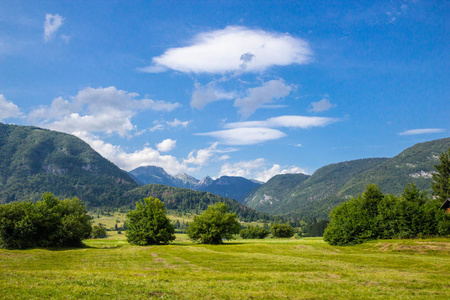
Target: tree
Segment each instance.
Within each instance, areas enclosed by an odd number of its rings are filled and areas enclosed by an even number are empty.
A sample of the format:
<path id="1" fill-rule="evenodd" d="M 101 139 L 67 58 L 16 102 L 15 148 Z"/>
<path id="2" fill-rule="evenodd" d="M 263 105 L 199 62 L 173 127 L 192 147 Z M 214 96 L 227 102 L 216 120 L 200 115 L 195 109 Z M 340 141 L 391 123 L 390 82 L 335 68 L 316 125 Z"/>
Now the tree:
<path id="1" fill-rule="evenodd" d="M 76 198 L 60 200 L 51 193 L 43 193 L 42 200 L 35 203 L 29 202 L 18 202 L 2 205 L 0 207 L 0 247 L 8 249 L 22 249 L 36 247 L 67 247 L 80 246 L 82 240 L 90 237 L 92 229 L 91 218 L 87 213 L 87 211 L 82 202 Z"/>
<path id="2" fill-rule="evenodd" d="M 343 203 L 331 211 L 330 216 L 331 220 L 324 232 L 324 240 L 333 245 L 352 245 L 361 243 L 367 240 L 378 238 L 378 235 L 380 230 L 377 225 L 378 208 L 384 197 L 379 188 L 375 185 L 368 185 L 365 192 L 357 197 Z"/>
<path id="3" fill-rule="evenodd" d="M 269 231 L 267 229 L 255 226 L 250 225 L 246 228 L 241 230 L 240 232 L 240 236 L 244 239 L 264 239 L 269 233 Z"/>
<path id="4" fill-rule="evenodd" d="M 448 198 L 450 198 L 450 147 L 447 153 L 443 152 L 439 157 L 440 163 L 434 166 L 437 172 L 432 174 L 432 188 L 434 196 L 442 203 Z"/>
<path id="5" fill-rule="evenodd" d="M 294 228 L 291 225 L 287 224 L 279 224 L 275 223 L 277 224 L 273 224 L 270 230 L 271 230 L 272 235 L 277 238 L 288 238 L 293 236 L 295 232 Z"/>
<path id="6" fill-rule="evenodd" d="M 166 215 L 166 210 L 163 203 L 157 198 L 150 197 L 138 202 L 137 201 L 135 210 L 130 211 L 127 215 L 127 222 L 126 222 L 128 229 L 126 232 L 127 239 L 130 244 L 137 245 L 143 245 L 166 244 L 175 239 L 174 228 L 170 221 Z"/>
<path id="7" fill-rule="evenodd" d="M 103 227 L 100 223 L 98 224 L 93 226 L 91 236 L 91 238 L 97 239 L 98 238 L 105 238 L 107 236 L 106 229 L 107 228 Z M 117 224 L 116 225 L 117 227 Z"/>
<path id="8" fill-rule="evenodd" d="M 239 234 L 240 226 L 235 213 L 228 213 L 230 207 L 224 203 L 216 203 L 216 204 L 209 206 L 206 211 L 202 214 L 194 217 L 194 221 L 190 223 L 187 232 L 189 238 L 196 242 L 207 244 L 219 244 L 223 243 L 223 239 L 233 239 L 233 234 Z"/>

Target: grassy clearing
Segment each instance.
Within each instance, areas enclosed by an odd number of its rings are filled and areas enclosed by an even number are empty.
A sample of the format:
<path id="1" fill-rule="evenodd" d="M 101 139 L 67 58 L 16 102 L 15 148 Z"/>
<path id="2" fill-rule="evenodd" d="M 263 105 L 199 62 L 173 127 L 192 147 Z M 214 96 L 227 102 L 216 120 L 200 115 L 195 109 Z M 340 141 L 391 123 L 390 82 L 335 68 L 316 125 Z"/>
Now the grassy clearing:
<path id="1" fill-rule="evenodd" d="M 85 249 L 48 250 L 36 249 L 21 251 L 0 250 L 0 294 L 2 299 L 45 299 L 49 298 L 80 299 L 147 299 L 151 298 L 178 299 L 345 299 L 391 298 L 450 299 L 450 285 L 447 280 L 450 275 L 450 239 L 404 240 L 383 240 L 350 247 L 335 247 L 324 243 L 322 239 L 238 240 L 220 246 L 191 244 L 185 235 L 177 235 L 177 240 L 172 245 L 143 247 L 131 246 L 126 242 L 124 234 L 110 233 L 107 239 L 87 240 Z"/>

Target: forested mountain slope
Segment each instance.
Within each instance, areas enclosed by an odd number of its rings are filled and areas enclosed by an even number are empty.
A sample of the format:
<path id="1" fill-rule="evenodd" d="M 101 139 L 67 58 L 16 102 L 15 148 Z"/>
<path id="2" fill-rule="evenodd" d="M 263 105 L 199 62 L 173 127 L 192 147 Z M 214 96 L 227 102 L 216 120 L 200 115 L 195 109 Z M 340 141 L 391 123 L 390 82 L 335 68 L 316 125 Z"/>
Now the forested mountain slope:
<path id="1" fill-rule="evenodd" d="M 439 163 L 439 155 L 443 152 L 450 148 L 450 138 L 446 138 L 417 144 L 405 150 L 396 156 L 352 179 L 344 185 L 340 192 L 344 195 L 354 195 L 364 190 L 367 185 L 373 183 L 379 185 L 384 193 L 400 195 L 408 183 L 414 183 L 420 189 L 431 192 L 431 173 L 435 171 L 434 165 Z"/>
<path id="2" fill-rule="evenodd" d="M 401 194 L 408 183 L 413 183 L 419 188 L 426 191 L 431 191 L 431 174 L 434 170 L 434 165 L 438 163 L 438 155 L 450 148 L 450 138 L 445 138 L 415 145 L 405 150 L 398 155 L 390 159 L 384 158 L 364 159 L 329 165 L 318 169 L 313 175 L 306 179 L 295 174 L 287 174 L 275 181 L 276 177 L 272 179 L 251 194 L 245 199 L 244 203 L 259 211 L 275 214 L 294 215 L 309 220 L 316 218 L 327 218 L 331 209 L 344 201 L 356 196 L 364 191 L 367 185 L 373 183 L 379 185 L 383 192 L 397 195 Z"/>
<path id="3" fill-rule="evenodd" d="M 113 206 L 124 192 L 137 186 L 136 182 L 125 172 L 93 150 L 89 145 L 77 137 L 67 134 L 29 126 L 7 125 L 0 123 L 0 204 L 16 200 L 39 199 L 43 192 L 51 192 L 60 197 L 77 197 L 93 206 L 104 205 Z"/>
<path id="4" fill-rule="evenodd" d="M 247 197 L 244 203 L 249 206 L 259 211 L 276 214 L 298 214 L 307 219 L 311 218 L 326 217 L 329 210 L 333 205 L 333 203 L 328 203 L 327 199 L 331 196 L 337 194 L 344 184 L 352 178 L 377 165 L 385 161 L 387 158 L 371 158 L 351 161 L 328 165 L 317 170 L 313 175 L 309 176 L 301 174 L 288 174 L 276 176 Z"/>

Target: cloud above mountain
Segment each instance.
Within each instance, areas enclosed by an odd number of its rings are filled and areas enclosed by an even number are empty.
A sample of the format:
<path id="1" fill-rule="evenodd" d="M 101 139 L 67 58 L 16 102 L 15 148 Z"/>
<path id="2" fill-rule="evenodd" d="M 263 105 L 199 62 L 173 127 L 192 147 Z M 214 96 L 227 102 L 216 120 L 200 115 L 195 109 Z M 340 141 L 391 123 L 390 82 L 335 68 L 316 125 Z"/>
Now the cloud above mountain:
<path id="1" fill-rule="evenodd" d="M 117 89 L 113 86 L 105 88 L 93 88 L 89 87 L 79 91 L 77 95 L 70 97 L 68 101 L 61 96 L 53 100 L 50 106 L 42 106 L 30 112 L 28 116 L 29 121 L 33 123 L 44 127 L 69 133 L 80 131 L 93 132 L 116 133 L 121 136 L 125 136 L 136 127 L 131 120 L 138 112 L 149 110 L 154 111 L 169 112 L 181 106 L 179 103 L 172 103 L 144 98 L 139 100 L 135 99 L 139 96 L 139 94 Z"/>
<path id="2" fill-rule="evenodd" d="M 223 29 L 196 34 L 186 46 L 168 49 L 161 55 L 153 58 L 151 66 L 139 70 L 145 72 L 158 73 L 169 69 L 186 73 L 216 73 L 239 72 L 261 72 L 272 66 L 285 66 L 293 64 L 305 64 L 311 61 L 312 52 L 308 43 L 302 39 L 293 37 L 288 34 L 283 34 L 237 26 L 229 26 Z"/>
<path id="3" fill-rule="evenodd" d="M 15 118 L 21 116 L 22 114 L 18 106 L 13 103 L 14 102 L 7 101 L 7 99 L 3 96 L 5 95 L 0 94 L 0 121 L 11 118 Z"/>

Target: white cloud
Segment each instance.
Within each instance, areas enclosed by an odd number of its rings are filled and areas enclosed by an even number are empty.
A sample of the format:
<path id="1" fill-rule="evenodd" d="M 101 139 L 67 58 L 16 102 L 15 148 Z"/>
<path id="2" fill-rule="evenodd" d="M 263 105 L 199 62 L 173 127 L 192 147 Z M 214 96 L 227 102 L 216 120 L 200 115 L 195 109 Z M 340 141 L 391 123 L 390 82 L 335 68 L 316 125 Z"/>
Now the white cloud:
<path id="1" fill-rule="evenodd" d="M 166 139 L 160 143 L 156 144 L 157 150 L 160 152 L 166 152 L 170 151 L 175 148 L 176 144 L 176 140 L 168 139 Z"/>
<path id="2" fill-rule="evenodd" d="M 47 41 L 51 40 L 55 35 L 57 31 L 63 23 L 64 20 L 65 19 L 58 14 L 53 15 L 46 13 L 46 18 L 44 24 L 44 40 Z"/>
<path id="3" fill-rule="evenodd" d="M 253 114 L 256 110 L 262 106 L 267 103 L 271 103 L 275 100 L 288 96 L 292 92 L 293 87 L 285 84 L 283 80 L 272 80 L 264 83 L 259 87 L 251 88 L 247 89 L 247 96 L 243 98 L 236 99 L 234 105 L 234 106 L 239 108 L 239 113 L 244 117 L 248 117 Z"/>
<path id="4" fill-rule="evenodd" d="M 285 66 L 293 64 L 306 64 L 311 60 L 312 52 L 307 42 L 299 38 L 295 38 L 288 34 L 273 33 L 236 26 L 229 26 L 224 29 L 201 33 L 195 36 L 188 46 L 168 49 L 160 56 L 153 58 L 153 65 L 139 70 L 146 72 L 161 72 L 167 69 L 191 73 L 221 73 L 241 71 L 249 72 L 262 71 L 272 66 Z"/>
<path id="5" fill-rule="evenodd" d="M 284 167 L 284 168 L 277 164 L 273 164 L 273 166 L 269 169 L 263 170 L 256 174 L 255 180 L 256 179 L 260 181 L 266 182 L 270 179 L 276 175 L 283 174 L 299 174 L 297 173 L 307 174 L 306 170 L 302 168 L 294 166 L 288 167 Z"/>
<path id="6" fill-rule="evenodd" d="M 254 160 L 248 161 L 241 161 L 233 164 L 229 163 L 223 164 L 220 171 L 219 176 L 239 176 L 248 178 L 252 178 L 263 182 L 267 181 L 274 176 L 280 174 L 287 174 L 300 173 L 307 174 L 306 170 L 299 167 L 293 166 L 287 167 L 283 167 L 277 164 L 273 164 L 270 168 L 266 160 L 262 158 L 259 158 Z"/>
<path id="7" fill-rule="evenodd" d="M 213 143 L 210 147 L 203 149 L 191 151 L 186 159 L 184 159 L 184 163 L 191 164 L 193 164 L 201 166 L 205 165 L 217 151 L 217 149 L 218 143 Z"/>
<path id="8" fill-rule="evenodd" d="M 28 116 L 30 122 L 51 129 L 71 133 L 78 131 L 96 132 L 117 133 L 121 136 L 125 136 L 136 127 L 131 122 L 132 117 L 142 111 L 148 110 L 159 111 L 172 111 L 181 105 L 177 103 L 168 103 L 164 101 L 157 101 L 149 99 L 135 100 L 139 95 L 136 93 L 131 93 L 111 87 L 104 88 L 86 88 L 82 90 L 76 95 L 67 100 L 61 97 L 54 99 L 50 107 L 43 106 L 32 111 Z"/>
<path id="9" fill-rule="evenodd" d="M 215 88 L 214 83 L 210 83 L 205 86 L 200 85 L 199 83 L 195 83 L 194 90 L 191 100 L 190 104 L 192 108 L 201 109 L 209 103 L 221 100 L 230 100 L 235 97 L 235 93 L 227 93 Z"/>
<path id="10" fill-rule="evenodd" d="M 0 121 L 10 118 L 20 117 L 22 114 L 20 110 L 17 105 L 16 105 L 12 102 L 7 101 L 4 95 L 0 94 Z"/>
<path id="11" fill-rule="evenodd" d="M 438 133 L 442 133 L 446 131 L 445 129 L 431 128 L 427 128 L 429 129 L 415 129 L 409 130 L 399 133 L 399 135 L 416 135 L 427 134 Z"/>
<path id="12" fill-rule="evenodd" d="M 130 153 L 125 151 L 122 147 L 103 142 L 99 137 L 87 132 L 80 131 L 72 133 L 76 136 L 82 139 L 89 144 L 92 148 L 124 170 L 129 171 L 141 166 L 147 166 L 149 165 L 162 167 L 170 174 L 174 175 L 183 172 L 192 172 L 207 164 L 212 160 L 216 159 L 216 154 L 226 152 L 233 151 L 233 149 L 223 150 L 217 149 L 218 144 L 217 143 L 205 149 L 195 150 L 190 153 L 186 159 L 180 160 L 173 156 L 169 155 L 162 155 L 158 150 L 148 146 L 145 146 L 141 149 Z M 222 157 L 217 157 L 217 160 L 221 160 Z"/>
<path id="13" fill-rule="evenodd" d="M 325 98 L 317 102 L 312 102 L 311 104 L 312 108 L 309 110 L 312 112 L 320 112 L 327 111 L 334 107 L 336 107 L 336 105 L 331 103 L 328 98 Z"/>
<path id="14" fill-rule="evenodd" d="M 271 128 L 287 127 L 290 128 L 299 128 L 306 129 L 314 127 L 323 127 L 336 122 L 340 120 L 336 118 L 322 117 L 316 117 L 289 115 L 287 116 L 282 116 L 270 118 L 264 121 L 253 121 L 241 122 L 229 123 L 224 126 L 227 128 L 238 128 L 247 127 L 245 128 L 255 127 L 262 128 L 260 127 Z"/>
<path id="15" fill-rule="evenodd" d="M 225 163 L 221 168 L 219 175 L 219 177 L 224 176 L 237 176 L 250 178 L 248 177 L 251 176 L 255 170 L 262 168 L 266 163 L 264 159 L 263 158 L 259 158 L 254 160 L 248 161 L 241 161 L 233 164 L 229 163 Z"/>
<path id="16" fill-rule="evenodd" d="M 265 128 L 235 128 L 231 129 L 206 133 L 198 133 L 195 135 L 208 136 L 218 139 L 223 143 L 229 145 L 249 145 L 256 144 L 268 141 L 273 140 L 279 139 L 286 136 L 286 134 L 280 131 L 275 129 Z"/>
<path id="17" fill-rule="evenodd" d="M 190 121 L 181 121 L 175 118 L 174 121 L 168 121 L 166 122 L 169 127 L 181 127 L 185 128 L 192 122 Z"/>

